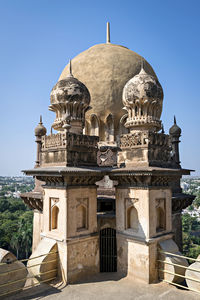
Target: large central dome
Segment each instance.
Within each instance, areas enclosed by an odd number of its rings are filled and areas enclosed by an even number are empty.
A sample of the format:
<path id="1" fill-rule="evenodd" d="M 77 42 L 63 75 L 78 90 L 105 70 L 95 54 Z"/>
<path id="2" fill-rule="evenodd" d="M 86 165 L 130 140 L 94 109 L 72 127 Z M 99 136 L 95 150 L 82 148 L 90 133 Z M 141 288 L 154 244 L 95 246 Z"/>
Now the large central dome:
<path id="1" fill-rule="evenodd" d="M 87 112 L 86 119 L 90 128 L 91 123 L 91 119 L 95 114 L 99 128 L 99 132 L 100 140 L 105 141 L 106 138 L 103 132 L 106 131 L 100 128 L 106 124 L 106 120 L 112 114 L 114 136 L 114 140 L 116 139 L 116 135 L 118 135 L 119 123 L 121 116 L 125 113 L 122 109 L 123 106 L 122 101 L 122 94 L 125 84 L 134 76 L 140 72 L 141 68 L 141 60 L 143 62 L 146 72 L 151 75 L 156 76 L 154 71 L 148 62 L 141 56 L 127 48 L 122 46 L 109 43 L 104 44 L 99 44 L 92 47 L 81 53 L 72 59 L 72 67 L 73 75 L 86 85 L 91 95 L 91 110 Z M 66 78 L 69 73 L 69 64 L 64 69 L 59 79 L 62 80 Z M 91 133 L 90 130 L 85 130 L 89 133 Z"/>

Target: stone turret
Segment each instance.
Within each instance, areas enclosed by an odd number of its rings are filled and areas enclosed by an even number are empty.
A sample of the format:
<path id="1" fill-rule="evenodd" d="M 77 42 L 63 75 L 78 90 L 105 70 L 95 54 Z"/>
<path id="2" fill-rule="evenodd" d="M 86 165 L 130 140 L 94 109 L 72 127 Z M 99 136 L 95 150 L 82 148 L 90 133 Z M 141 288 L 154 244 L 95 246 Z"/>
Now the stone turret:
<path id="1" fill-rule="evenodd" d="M 49 110 L 56 112 L 56 118 L 52 126 L 55 130 L 62 131 L 67 128 L 72 133 L 83 134 L 83 129 L 85 122 L 85 113 L 91 108 L 89 107 L 90 101 L 90 94 L 86 86 L 72 75 L 71 66 L 71 61 L 70 64 L 70 71 L 67 77 L 57 82 L 53 88 L 50 97 L 51 101 L 51 105 L 49 106 Z"/>
<path id="2" fill-rule="evenodd" d="M 182 167 L 180 165 L 179 148 L 180 139 L 179 139 L 181 135 L 181 128 L 177 126 L 176 122 L 176 118 L 174 115 L 174 122 L 173 126 L 169 129 L 169 133 L 171 138 L 172 148 L 172 159 L 175 164 L 177 168 L 178 168 Z"/>
<path id="3" fill-rule="evenodd" d="M 124 109 L 128 111 L 127 118 L 125 123 L 125 127 L 130 129 L 131 132 L 138 130 L 148 130 L 157 131 L 161 129 L 161 123 L 160 118 L 162 110 L 163 95 L 163 91 L 161 86 L 157 78 L 153 76 L 146 73 L 143 67 L 142 67 L 140 72 L 127 82 L 123 90 L 123 104 L 125 105 Z"/>
<path id="4" fill-rule="evenodd" d="M 165 134 L 162 128 L 162 124 L 160 118 L 162 111 L 163 95 L 163 91 L 158 79 L 154 76 L 146 73 L 142 65 L 140 72 L 126 83 L 123 90 L 123 103 L 127 112 L 127 114 L 123 116 L 125 122 L 124 126 L 130 130 L 130 133 L 121 135 L 120 143 L 121 151 L 118 156 L 118 166 L 141 166 L 146 167 L 150 166 L 165 167 L 171 167 L 170 146 L 169 136 Z M 161 133 L 157 132 L 162 129 Z"/>
<path id="5" fill-rule="evenodd" d="M 35 134 L 36 140 L 35 140 L 37 144 L 37 154 L 36 163 L 35 167 L 39 167 L 40 165 L 41 158 L 40 156 L 42 145 L 42 136 L 46 135 L 47 130 L 46 129 L 43 125 L 42 120 L 42 116 L 40 116 L 40 121 L 35 129 Z"/>

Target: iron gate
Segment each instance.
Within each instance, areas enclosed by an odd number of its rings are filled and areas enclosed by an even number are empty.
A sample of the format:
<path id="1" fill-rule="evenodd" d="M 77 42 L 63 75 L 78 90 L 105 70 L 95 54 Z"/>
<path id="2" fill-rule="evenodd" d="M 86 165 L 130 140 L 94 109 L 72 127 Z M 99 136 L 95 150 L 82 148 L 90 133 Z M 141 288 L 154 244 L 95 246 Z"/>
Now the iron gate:
<path id="1" fill-rule="evenodd" d="M 117 272 L 117 254 L 116 235 L 116 230 L 111 228 L 105 228 L 100 231 L 100 272 Z"/>

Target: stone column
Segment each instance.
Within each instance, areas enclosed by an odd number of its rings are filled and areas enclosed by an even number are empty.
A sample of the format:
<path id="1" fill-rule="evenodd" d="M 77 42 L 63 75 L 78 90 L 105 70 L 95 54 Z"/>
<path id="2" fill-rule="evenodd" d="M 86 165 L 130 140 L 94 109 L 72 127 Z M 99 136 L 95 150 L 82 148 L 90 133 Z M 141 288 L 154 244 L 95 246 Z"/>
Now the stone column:
<path id="1" fill-rule="evenodd" d="M 97 231 L 97 187 L 94 183 L 103 177 L 81 175 L 77 174 L 76 177 L 73 173 L 69 175 L 66 174 L 59 178 L 54 176 L 45 177 L 46 184 L 44 187 L 43 212 L 43 218 L 44 222 L 43 227 L 43 231 L 41 235 L 43 239 L 43 248 L 46 240 L 49 245 L 49 240 L 53 240 L 57 244 L 59 256 L 59 265 L 60 273 L 65 281 L 69 283 L 75 282 L 89 275 L 94 274 L 99 272 L 99 239 Z M 38 248 L 39 250 L 40 245 L 39 243 Z"/>
<path id="2" fill-rule="evenodd" d="M 169 187 L 159 186 L 152 186 L 152 184 L 150 176 L 141 176 L 137 181 L 137 176 L 131 176 L 130 174 L 120 178 L 112 175 L 112 179 L 118 180 L 119 184 L 116 188 L 116 219 L 117 241 L 117 252 L 118 272 L 131 277 L 135 280 L 139 280 L 148 283 L 156 282 L 158 279 L 157 263 L 158 253 L 158 242 L 172 238 L 171 207 L 171 191 Z"/>

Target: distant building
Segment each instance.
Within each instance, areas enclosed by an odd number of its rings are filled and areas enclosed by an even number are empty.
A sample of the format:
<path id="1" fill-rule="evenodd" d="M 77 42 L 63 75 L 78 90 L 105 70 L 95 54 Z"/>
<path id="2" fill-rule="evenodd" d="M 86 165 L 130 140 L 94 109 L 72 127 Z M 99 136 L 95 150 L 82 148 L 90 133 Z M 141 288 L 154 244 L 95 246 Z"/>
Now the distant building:
<path id="1" fill-rule="evenodd" d="M 190 185 L 189 184 L 185 182 L 181 182 L 181 188 L 185 191 L 187 191 L 189 189 Z"/>

